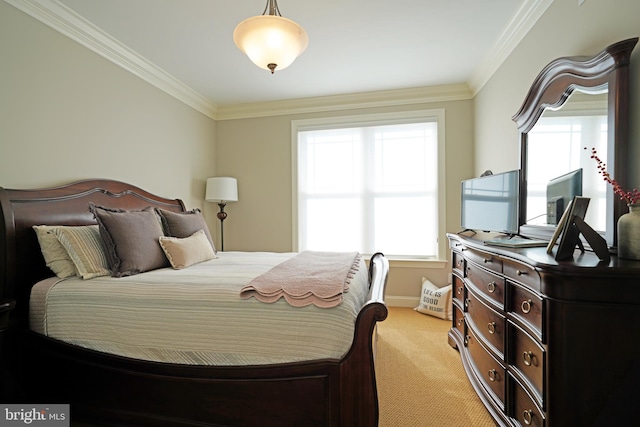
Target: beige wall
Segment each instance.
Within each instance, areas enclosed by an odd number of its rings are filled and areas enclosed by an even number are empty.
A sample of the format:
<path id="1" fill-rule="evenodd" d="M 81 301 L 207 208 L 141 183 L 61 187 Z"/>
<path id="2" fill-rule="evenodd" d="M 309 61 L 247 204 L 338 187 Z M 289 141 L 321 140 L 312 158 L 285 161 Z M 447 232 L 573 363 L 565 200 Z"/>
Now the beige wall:
<path id="1" fill-rule="evenodd" d="M 475 172 L 479 173 L 486 169 L 502 171 L 519 167 L 519 145 L 517 129 L 511 118 L 519 109 L 533 80 L 547 64 L 558 57 L 580 55 L 592 56 L 611 44 L 628 38 L 640 36 L 640 0 L 587 0 L 579 7 L 577 0 L 555 0 L 536 24 L 475 98 Z M 640 143 L 640 58 L 640 46 L 636 46 L 632 56 L 631 69 L 631 142 L 637 147 Z M 636 148 L 629 160 L 635 170 L 640 169 L 635 166 L 639 158 L 640 149 Z M 640 186 L 640 174 L 633 183 Z"/>
<path id="2" fill-rule="evenodd" d="M 291 120 L 406 110 L 445 109 L 446 163 L 446 187 L 447 201 L 446 230 L 455 232 L 459 230 L 459 182 L 473 175 L 472 135 L 473 127 L 471 99 L 466 101 L 438 102 L 391 108 L 376 108 L 258 118 L 218 121 L 217 126 L 216 170 L 221 174 L 238 178 L 239 202 L 227 205 L 229 217 L 225 222 L 225 250 L 271 251 L 292 251 L 292 191 Z M 425 266 L 425 263 L 393 263 L 386 295 L 397 304 L 415 305 L 420 292 L 422 275 L 441 287 L 447 283 L 447 268 L 439 264 Z M 340 221 L 340 206 L 336 206 L 336 216 L 326 221 Z M 402 213 L 398 211 L 398 220 L 402 219 Z M 445 260 L 449 254 L 443 254 Z M 439 237 L 445 239 L 444 233 Z"/>
<path id="3" fill-rule="evenodd" d="M 240 201 L 226 206 L 230 216 L 225 223 L 225 247 L 231 250 L 291 251 L 291 120 L 330 116 L 422 109 L 444 108 L 446 117 L 446 231 L 459 230 L 459 182 L 489 169 L 499 172 L 518 167 L 517 131 L 511 117 L 518 109 L 534 77 L 550 61 L 560 56 L 583 54 L 592 55 L 613 42 L 639 35 L 640 2 L 636 0 L 586 0 L 580 7 L 576 0 L 555 0 L 539 21 L 473 100 L 427 103 L 404 107 L 377 108 L 306 114 L 293 114 L 262 118 L 214 121 L 0 0 L 0 185 L 14 188 L 56 185 L 83 178 L 100 177 L 128 181 L 157 194 L 184 199 L 188 207 L 203 207 L 212 231 L 217 234 L 219 224 L 215 217 L 218 206 L 202 202 L 206 176 L 229 175 L 238 177 Z M 447 268 L 409 263 L 393 263 L 387 295 L 399 303 L 414 304 L 420 292 L 420 276 L 426 276 L 439 286 L 447 282 Z M 633 141 L 640 141 L 640 96 L 632 96 L 631 132 Z M 632 94 L 640 94 L 640 48 L 636 48 L 632 60 Z M 639 158 L 640 146 L 637 142 L 629 163 Z"/>
<path id="4" fill-rule="evenodd" d="M 0 186 L 8 188 L 31 188 L 64 184 L 78 179 L 105 178 L 126 181 L 159 195 L 182 198 L 188 207 L 199 207 L 203 205 L 204 184 L 206 177 L 214 174 L 215 121 L 207 117 L 2 1 L 0 2 Z"/>

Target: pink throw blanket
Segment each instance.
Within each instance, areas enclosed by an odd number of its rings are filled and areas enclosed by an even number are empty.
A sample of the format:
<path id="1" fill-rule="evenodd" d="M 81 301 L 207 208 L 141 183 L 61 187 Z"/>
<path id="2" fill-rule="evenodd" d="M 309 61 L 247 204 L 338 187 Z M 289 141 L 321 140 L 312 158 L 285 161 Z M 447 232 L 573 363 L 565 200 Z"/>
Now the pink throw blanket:
<path id="1" fill-rule="evenodd" d="M 283 297 L 291 306 L 302 307 L 311 304 L 324 308 L 334 307 L 342 302 L 343 292 L 348 291 L 349 284 L 359 266 L 360 260 L 360 254 L 356 252 L 325 252 L 305 251 L 298 254 L 292 258 L 277 265 L 270 270 L 254 279 L 241 289 L 240 295 L 244 300 L 253 297 L 263 302 L 272 303 Z"/>

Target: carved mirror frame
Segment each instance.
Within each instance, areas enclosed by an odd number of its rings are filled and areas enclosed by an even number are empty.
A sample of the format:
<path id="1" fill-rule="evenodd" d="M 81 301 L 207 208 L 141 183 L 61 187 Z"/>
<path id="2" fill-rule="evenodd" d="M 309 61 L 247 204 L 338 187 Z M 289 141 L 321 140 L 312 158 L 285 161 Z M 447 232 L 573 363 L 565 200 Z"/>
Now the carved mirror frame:
<path id="1" fill-rule="evenodd" d="M 598 54 L 592 57 L 579 56 L 558 58 L 547 65 L 535 79 L 520 109 L 512 118 L 518 127 L 520 140 L 520 166 L 521 170 L 520 195 L 520 234 L 527 236 L 550 239 L 555 226 L 527 225 L 527 160 L 528 134 L 547 108 L 559 109 L 576 89 L 592 94 L 608 87 L 608 113 L 607 170 L 623 188 L 628 189 L 629 175 L 627 160 L 629 149 L 628 133 L 629 99 L 629 67 L 631 53 L 638 40 L 637 36 L 611 45 Z M 613 194 L 611 186 L 607 184 L 606 201 L 607 210 L 605 237 L 610 248 L 617 247 L 617 219 L 628 210 L 626 204 Z"/>

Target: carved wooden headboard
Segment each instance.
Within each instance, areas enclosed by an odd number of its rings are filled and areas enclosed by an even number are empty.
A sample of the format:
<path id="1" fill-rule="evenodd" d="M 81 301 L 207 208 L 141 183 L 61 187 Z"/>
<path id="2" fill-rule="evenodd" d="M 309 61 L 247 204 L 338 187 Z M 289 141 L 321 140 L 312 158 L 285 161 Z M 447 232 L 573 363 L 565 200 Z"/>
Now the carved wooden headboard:
<path id="1" fill-rule="evenodd" d="M 21 190 L 0 188 L 0 298 L 11 298 L 17 302 L 13 317 L 16 322 L 26 322 L 28 317 L 28 304 L 31 287 L 40 280 L 54 275 L 44 263 L 33 225 L 85 225 L 97 223 L 88 209 L 89 202 L 106 207 L 125 209 L 138 209 L 151 206 L 173 211 L 185 211 L 183 200 L 159 197 L 127 183 L 105 179 L 100 180 L 86 180 L 59 187 L 41 189 Z"/>

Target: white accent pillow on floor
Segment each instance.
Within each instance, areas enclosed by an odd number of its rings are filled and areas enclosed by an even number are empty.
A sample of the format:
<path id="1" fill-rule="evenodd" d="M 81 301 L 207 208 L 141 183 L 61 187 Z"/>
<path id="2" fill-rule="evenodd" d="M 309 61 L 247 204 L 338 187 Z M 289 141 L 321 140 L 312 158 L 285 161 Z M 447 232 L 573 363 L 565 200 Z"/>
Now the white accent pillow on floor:
<path id="1" fill-rule="evenodd" d="M 448 285 L 441 288 L 438 287 L 423 277 L 422 280 L 422 289 L 419 306 L 415 308 L 416 311 L 446 320 L 452 320 L 452 285 Z"/>

